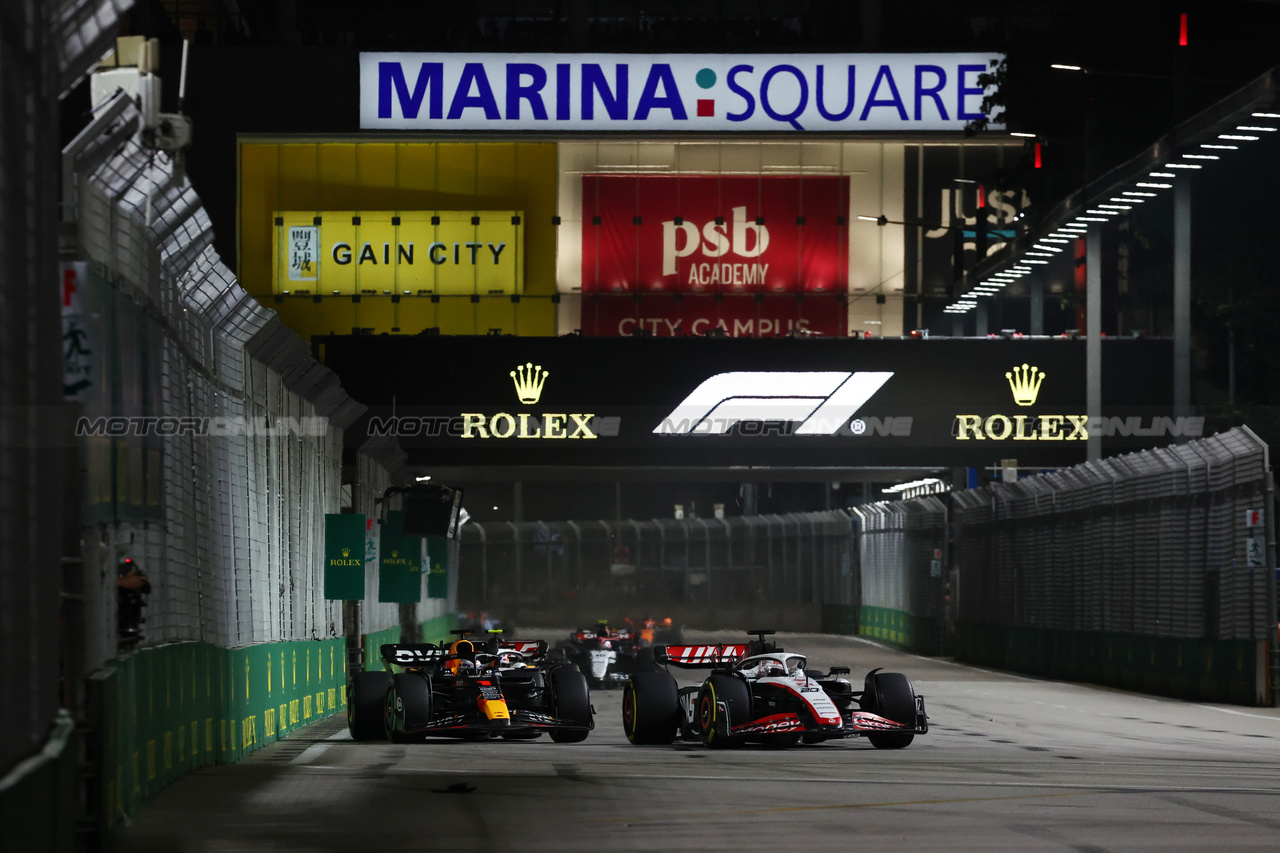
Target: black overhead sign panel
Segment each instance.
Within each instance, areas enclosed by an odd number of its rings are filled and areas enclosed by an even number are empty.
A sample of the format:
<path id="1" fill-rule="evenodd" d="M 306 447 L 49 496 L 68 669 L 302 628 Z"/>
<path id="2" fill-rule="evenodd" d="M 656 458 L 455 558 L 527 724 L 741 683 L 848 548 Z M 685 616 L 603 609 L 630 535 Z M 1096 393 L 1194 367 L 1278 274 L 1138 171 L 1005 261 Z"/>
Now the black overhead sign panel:
<path id="1" fill-rule="evenodd" d="M 1009 457 L 1026 466 L 1063 466 L 1084 461 L 1088 436 L 1100 433 L 1106 453 L 1169 444 L 1181 435 L 1199 436 L 1204 421 L 1171 417 L 1171 343 L 1152 340 L 1111 340 L 1103 345 L 1103 417 L 1086 417 L 1084 340 L 763 340 L 702 338 L 662 339 L 353 336 L 321 338 L 326 365 L 338 373 L 349 394 L 370 406 L 368 415 L 346 431 L 348 447 L 378 435 L 395 436 L 415 464 L 484 465 L 731 466 L 984 466 Z"/>

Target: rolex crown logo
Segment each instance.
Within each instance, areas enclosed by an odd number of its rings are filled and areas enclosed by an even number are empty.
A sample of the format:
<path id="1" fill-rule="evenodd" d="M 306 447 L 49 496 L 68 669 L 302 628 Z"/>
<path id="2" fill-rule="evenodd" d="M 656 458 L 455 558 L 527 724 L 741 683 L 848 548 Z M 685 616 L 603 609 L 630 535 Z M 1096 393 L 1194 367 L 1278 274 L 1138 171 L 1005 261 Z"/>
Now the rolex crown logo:
<path id="1" fill-rule="evenodd" d="M 393 549 L 391 552 L 391 557 L 394 559 L 398 557 L 398 551 Z"/>
<path id="2" fill-rule="evenodd" d="M 515 384 L 516 393 L 520 402 L 526 404 L 538 403 L 542 392 L 542 389 L 549 372 L 542 369 L 540 365 L 535 366 L 531 362 L 519 367 L 509 373 Z"/>
<path id="3" fill-rule="evenodd" d="M 340 550 L 344 559 L 345 558 L 349 557 L 350 553 L 350 549 L 345 547 Z"/>
<path id="4" fill-rule="evenodd" d="M 1037 367 L 1024 364 L 1019 367 L 1015 366 L 1011 372 L 1006 372 L 1005 376 L 1009 383 L 1016 404 L 1020 406 L 1030 406 L 1035 404 L 1041 384 L 1046 375 Z"/>

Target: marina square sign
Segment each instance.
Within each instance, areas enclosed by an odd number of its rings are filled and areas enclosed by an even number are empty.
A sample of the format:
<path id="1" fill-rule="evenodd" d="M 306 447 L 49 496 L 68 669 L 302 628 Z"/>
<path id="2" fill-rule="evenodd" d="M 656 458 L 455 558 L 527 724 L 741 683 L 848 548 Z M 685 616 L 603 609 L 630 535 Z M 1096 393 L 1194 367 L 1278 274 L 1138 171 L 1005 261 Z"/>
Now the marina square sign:
<path id="1" fill-rule="evenodd" d="M 362 129 L 454 131 L 469 130 L 755 132 L 868 132 L 962 131 L 967 123 L 982 118 L 981 101 L 995 90 L 978 84 L 978 75 L 990 71 L 1003 57 L 990 53 L 742 55 L 710 54 L 460 54 L 380 52 L 360 54 L 360 125 Z"/>

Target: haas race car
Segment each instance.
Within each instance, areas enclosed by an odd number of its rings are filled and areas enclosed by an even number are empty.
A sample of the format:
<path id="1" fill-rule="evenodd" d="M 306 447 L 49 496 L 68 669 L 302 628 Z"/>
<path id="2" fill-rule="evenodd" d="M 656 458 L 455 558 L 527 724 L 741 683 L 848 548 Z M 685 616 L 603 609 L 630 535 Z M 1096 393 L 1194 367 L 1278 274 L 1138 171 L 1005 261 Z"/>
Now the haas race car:
<path id="1" fill-rule="evenodd" d="M 922 696 L 916 695 L 906 675 L 873 670 L 866 675 L 862 691 L 856 691 L 846 678 L 848 667 L 834 667 L 825 674 L 805 669 L 806 658 L 765 639 L 773 631 L 752 631 L 756 639 L 742 644 L 655 646 L 655 662 L 680 667 L 711 667 L 711 671 L 700 686 L 679 688 L 673 676 L 664 669 L 633 673 L 624 687 L 622 709 L 624 730 L 631 744 L 667 744 L 677 738 L 698 739 L 709 747 L 735 747 L 751 741 L 786 747 L 802 740 L 810 744 L 838 738 L 864 736 L 876 749 L 904 748 L 929 727 Z"/>
<path id="2" fill-rule="evenodd" d="M 428 643 L 388 644 L 380 648 L 386 670 L 358 672 L 348 685 L 348 726 L 354 740 L 388 739 L 397 743 L 421 742 L 428 737 L 449 737 L 474 740 L 499 737 L 516 740 L 535 739 L 546 731 L 557 744 L 583 742 L 594 724 L 586 679 L 572 663 L 547 656 L 544 640 L 508 640 L 471 638 L 468 631 L 454 631 L 458 639 L 444 647 Z"/>

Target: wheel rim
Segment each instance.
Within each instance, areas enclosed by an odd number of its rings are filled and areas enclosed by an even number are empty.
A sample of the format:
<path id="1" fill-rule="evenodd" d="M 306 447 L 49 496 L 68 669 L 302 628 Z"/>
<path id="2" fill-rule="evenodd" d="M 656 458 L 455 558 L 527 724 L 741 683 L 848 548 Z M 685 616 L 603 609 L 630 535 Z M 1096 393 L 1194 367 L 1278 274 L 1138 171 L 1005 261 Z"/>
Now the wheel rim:
<path id="1" fill-rule="evenodd" d="M 635 729 L 635 705 L 634 690 L 628 685 L 624 692 L 622 706 L 624 729 L 629 733 L 634 733 Z"/>
<path id="2" fill-rule="evenodd" d="M 709 732 L 713 729 L 714 719 L 714 702 L 712 694 L 706 692 L 701 699 L 699 710 L 699 721 L 700 727 L 703 732 Z"/>

